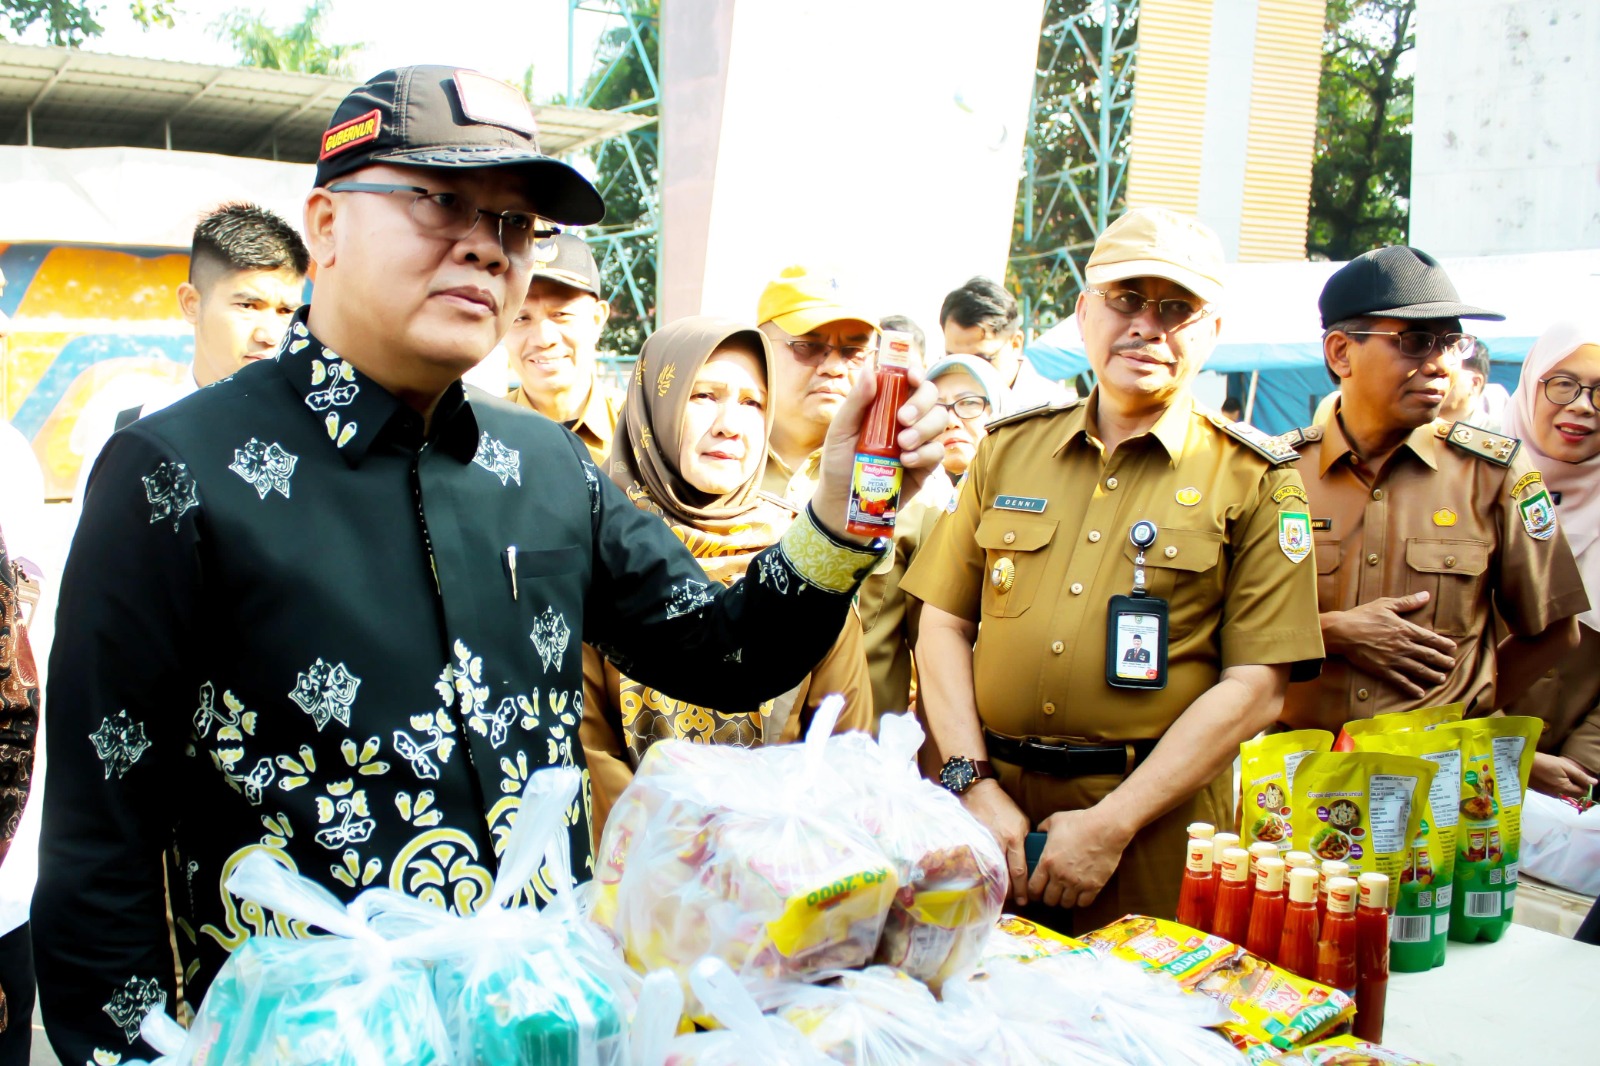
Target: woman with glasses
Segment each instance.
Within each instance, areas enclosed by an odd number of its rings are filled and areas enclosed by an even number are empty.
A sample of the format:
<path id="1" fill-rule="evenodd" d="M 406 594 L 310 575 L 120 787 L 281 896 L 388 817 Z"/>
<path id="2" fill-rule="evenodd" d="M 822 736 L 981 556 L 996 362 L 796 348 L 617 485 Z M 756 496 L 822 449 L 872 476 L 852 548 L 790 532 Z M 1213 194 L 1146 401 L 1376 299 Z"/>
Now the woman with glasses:
<path id="1" fill-rule="evenodd" d="M 1550 327 L 1529 352 L 1505 415 L 1505 431 L 1520 438 L 1554 503 L 1562 529 L 1576 558 L 1591 607 L 1579 616 L 1580 642 L 1559 667 L 1540 680 L 1507 712 L 1540 716 L 1547 722 L 1532 773 L 1532 787 L 1552 795 L 1588 796 L 1600 773 L 1600 412 L 1595 390 L 1600 387 L 1600 321 L 1583 323 L 1566 322 Z"/>
<path id="2" fill-rule="evenodd" d="M 640 356 L 641 372 L 633 375 L 606 471 L 640 509 L 657 514 L 700 561 L 708 580 L 731 586 L 761 552 L 777 541 L 797 515 L 796 507 L 760 491 L 773 415 L 768 393 L 773 357 L 770 343 L 762 332 L 722 318 L 690 317 L 666 326 L 647 339 Z M 840 693 L 847 701 L 838 729 L 871 729 L 873 713 L 859 621 L 850 615 L 828 654 L 798 686 L 753 710 L 735 712 L 697 706 L 640 683 L 592 647 L 584 646 L 584 717 L 580 730 L 593 784 L 592 834 L 597 843 L 608 813 L 651 744 L 667 738 L 750 747 L 799 739 L 825 694 Z M 789 581 L 788 576 L 762 570 L 755 579 Z"/>

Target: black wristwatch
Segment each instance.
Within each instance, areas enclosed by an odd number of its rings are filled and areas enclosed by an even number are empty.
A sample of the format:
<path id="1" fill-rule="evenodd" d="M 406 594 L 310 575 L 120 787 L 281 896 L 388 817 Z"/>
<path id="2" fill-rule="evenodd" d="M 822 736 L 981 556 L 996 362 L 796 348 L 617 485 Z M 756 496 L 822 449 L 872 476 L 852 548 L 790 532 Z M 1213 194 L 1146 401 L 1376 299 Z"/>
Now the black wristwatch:
<path id="1" fill-rule="evenodd" d="M 962 795 L 981 780 L 995 777 L 989 762 L 973 760 L 964 756 L 952 756 L 939 771 L 939 781 L 941 785 L 957 796 Z"/>

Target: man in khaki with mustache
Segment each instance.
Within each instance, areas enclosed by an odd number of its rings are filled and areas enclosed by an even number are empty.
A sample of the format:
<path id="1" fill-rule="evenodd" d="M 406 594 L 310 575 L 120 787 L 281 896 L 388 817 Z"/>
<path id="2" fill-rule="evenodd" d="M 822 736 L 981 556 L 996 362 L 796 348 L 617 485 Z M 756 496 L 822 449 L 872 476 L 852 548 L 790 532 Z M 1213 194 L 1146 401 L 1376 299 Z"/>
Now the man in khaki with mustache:
<path id="1" fill-rule="evenodd" d="M 1084 932 L 1129 913 L 1160 916 L 1175 913 L 1188 822 L 1232 823 L 1231 764 L 1240 743 L 1274 722 L 1290 679 L 1314 677 L 1322 654 L 1304 489 L 1287 448 L 1194 402 L 1189 387 L 1220 334 L 1222 252 L 1215 234 L 1194 220 L 1163 209 L 1132 209 L 1102 233 L 1088 262 L 1076 316 L 1098 384 L 1085 401 L 1032 409 L 993 422 L 964 479 L 955 510 L 936 526 L 902 582 L 907 594 L 923 601 L 917 650 L 921 702 L 944 762 L 940 780 L 996 835 L 1006 852 L 1014 901 L 1047 926 Z M 1136 633 L 1149 661 L 1124 659 Z M 1029 872 L 1029 834 L 1042 852 Z"/>

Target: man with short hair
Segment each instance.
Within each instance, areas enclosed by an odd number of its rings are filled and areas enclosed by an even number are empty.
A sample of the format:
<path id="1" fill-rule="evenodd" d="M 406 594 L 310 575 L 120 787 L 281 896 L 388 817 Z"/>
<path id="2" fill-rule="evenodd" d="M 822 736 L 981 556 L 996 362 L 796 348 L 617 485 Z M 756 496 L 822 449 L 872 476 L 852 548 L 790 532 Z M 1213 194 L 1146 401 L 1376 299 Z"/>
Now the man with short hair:
<path id="1" fill-rule="evenodd" d="M 281 931 L 263 911 L 243 907 L 224 886 L 245 857 L 262 851 L 344 899 L 379 884 L 464 915 L 484 903 L 529 776 L 550 765 L 586 770 L 578 742 L 584 641 L 633 677 L 690 702 L 742 712 L 796 684 L 824 655 L 885 545 L 843 535 L 851 469 L 870 384 L 844 397 L 826 443 L 816 498 L 731 589 L 715 584 L 660 518 L 636 507 L 561 425 L 465 389 L 459 379 L 501 341 L 527 294 L 543 220 L 586 226 L 604 217 L 601 196 L 576 170 L 539 152 L 531 109 L 514 87 L 473 71 L 425 65 L 383 72 L 345 97 L 324 136 L 304 228 L 319 268 L 313 303 L 296 314 L 280 353 L 115 434 L 102 457 L 63 579 L 48 691 L 50 782 L 32 916 L 46 1029 L 63 1063 L 154 1057 L 138 1029 L 149 1009 L 172 1002 L 174 968 L 162 908 L 169 883 L 188 998 L 200 1002 L 227 956 L 249 936 Z M 939 462 L 932 386 L 922 381 L 899 416 L 908 482 Z M 587 803 L 574 804 L 568 845 L 578 877 L 591 865 Z M 551 886 L 537 877 L 522 889 L 535 900 Z"/>
<path id="2" fill-rule="evenodd" d="M 811 498 L 820 475 L 823 443 L 829 428 L 850 391 L 872 363 L 877 341 L 876 318 L 843 301 L 839 280 L 800 265 L 790 265 L 766 286 L 757 305 L 758 328 L 771 340 L 774 351 L 773 380 L 768 388 L 773 420 L 762 490 L 803 506 Z"/>
<path id="3" fill-rule="evenodd" d="M 1579 640 L 1576 616 L 1588 608 L 1584 586 L 1539 473 L 1519 453 L 1519 440 L 1438 417 L 1462 354 L 1472 350 L 1475 338 L 1462 332 L 1462 319 L 1500 319 L 1504 316 L 1463 303 L 1439 261 L 1419 249 L 1394 245 L 1360 255 L 1329 277 L 1319 299 L 1325 361 L 1340 390 L 1324 418 L 1286 436 L 1306 481 L 1318 576 L 1318 606 L 1327 659 L 1321 678 L 1290 687 L 1280 720 L 1291 728 L 1340 729 L 1350 719 L 1458 702 L 1483 715 L 1516 699 Z M 1511 634 L 1497 642 L 1494 612 L 1503 616 Z"/>
<path id="4" fill-rule="evenodd" d="M 1097 385 L 1086 400 L 1023 412 L 993 421 L 961 486 L 955 509 L 936 526 L 903 581 L 904 592 L 923 601 L 917 650 L 920 701 L 945 762 L 940 778 L 996 836 L 1005 851 L 1014 903 L 1041 902 L 1053 927 L 1082 932 L 1127 914 L 1172 915 L 1181 882 L 1174 869 L 1190 822 L 1232 823 L 1232 764 L 1240 743 L 1273 723 L 1290 677 L 1313 677 L 1322 653 L 1313 599 L 1316 576 L 1309 545 L 1285 540 L 1285 531 L 1304 528 L 1303 491 L 1286 452 L 1264 435 L 1196 404 L 1190 386 L 1218 339 L 1224 256 L 1217 235 L 1190 217 L 1140 207 L 1123 214 L 1097 240 L 1075 310 Z M 1126 667 L 1117 648 L 1126 633 L 1141 632 L 1153 666 Z M 1031 880 L 1023 848 L 1030 831 L 1048 834 Z"/>
<path id="5" fill-rule="evenodd" d="M 1489 350 L 1482 340 L 1474 339 L 1473 348 L 1451 369 L 1449 390 L 1437 417 L 1450 422 L 1465 421 L 1483 428 L 1496 428 L 1485 424 L 1481 416 L 1482 411 L 1479 401 L 1489 380 Z"/>
<path id="6" fill-rule="evenodd" d="M 597 358 L 600 337 L 609 315 L 609 303 L 601 298 L 600 271 L 586 242 L 575 234 L 561 233 L 539 240 L 534 247 L 534 273 L 529 292 L 504 342 L 520 384 L 507 395 L 511 402 L 565 425 L 583 441 L 595 463 L 603 467 L 608 458 L 617 421 L 622 409 L 622 394 L 601 379 Z"/>
<path id="7" fill-rule="evenodd" d="M 946 355 L 975 355 L 991 363 L 1012 395 L 1010 408 L 1017 410 L 1065 399 L 1067 394 L 1063 386 L 1044 377 L 1035 370 L 1023 353 L 1024 337 L 1021 327 L 1021 311 L 1014 297 L 999 284 L 983 276 L 975 276 L 945 297 L 939 314 Z"/>

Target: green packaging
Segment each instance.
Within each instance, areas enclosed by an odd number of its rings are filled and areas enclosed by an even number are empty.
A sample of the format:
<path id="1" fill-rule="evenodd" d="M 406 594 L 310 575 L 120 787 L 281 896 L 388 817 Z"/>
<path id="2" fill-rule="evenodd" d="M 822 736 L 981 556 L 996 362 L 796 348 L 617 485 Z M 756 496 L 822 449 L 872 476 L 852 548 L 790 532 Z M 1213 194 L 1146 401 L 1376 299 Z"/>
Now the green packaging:
<path id="1" fill-rule="evenodd" d="M 1476 719 L 1453 726 L 1462 735 L 1462 780 L 1454 892 L 1448 937 L 1459 942 L 1498 941 L 1510 923 L 1514 907 L 1519 853 L 1522 802 L 1543 724 L 1537 717 L 1504 716 Z"/>

